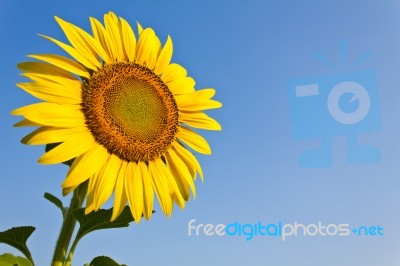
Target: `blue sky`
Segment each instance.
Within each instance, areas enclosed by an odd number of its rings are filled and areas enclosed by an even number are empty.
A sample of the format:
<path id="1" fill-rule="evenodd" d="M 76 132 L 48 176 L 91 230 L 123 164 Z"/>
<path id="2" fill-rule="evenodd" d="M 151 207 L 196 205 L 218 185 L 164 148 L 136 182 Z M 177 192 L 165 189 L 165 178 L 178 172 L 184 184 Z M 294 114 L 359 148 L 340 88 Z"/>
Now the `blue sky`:
<path id="1" fill-rule="evenodd" d="M 10 115 L 10 110 L 36 101 L 14 85 L 23 80 L 15 64 L 26 60 L 26 54 L 43 53 L 63 53 L 59 48 L 36 35 L 40 33 L 66 40 L 54 19 L 56 15 L 89 31 L 89 15 L 101 19 L 105 12 L 114 11 L 132 24 L 138 21 L 143 25 L 153 27 L 163 42 L 169 33 L 174 43 L 173 61 L 182 64 L 196 80 L 197 88 L 214 87 L 217 91 L 216 99 L 224 103 L 224 108 L 208 112 L 223 125 L 223 132 L 203 132 L 213 148 L 213 156 L 198 156 L 205 173 L 205 183 L 197 182 L 198 197 L 188 203 L 185 210 L 175 209 L 171 219 L 164 217 L 158 207 L 151 220 L 123 229 L 101 231 L 88 236 L 81 241 L 75 254 L 74 265 L 82 265 L 98 255 L 107 255 L 126 265 L 199 265 L 350 266 L 396 266 L 400 261 L 400 198 L 399 157 L 400 74 L 400 4 L 396 1 L 343 1 L 209 1 L 130 1 L 126 0 L 114 1 L 39 1 L 1 0 L 0 5 L 1 62 L 0 84 L 3 94 L 0 105 L 1 129 L 0 148 L 1 181 L 0 192 L 0 231 L 19 225 L 32 225 L 38 228 L 28 242 L 38 266 L 49 263 L 61 220 L 58 210 L 42 198 L 43 193 L 48 192 L 60 196 L 60 185 L 67 171 L 65 166 L 43 166 L 36 162 L 44 147 L 23 146 L 19 140 L 29 131 L 11 126 L 19 119 Z M 264 223 L 343 224 L 349 224 L 350 228 L 362 226 L 382 226 L 384 236 L 303 236 L 291 237 L 284 241 L 276 237 L 257 236 L 248 241 L 242 236 L 188 236 L 188 222 L 196 218 L 196 224 Z M 350 80 L 362 84 L 370 95 L 371 108 L 375 108 L 377 117 L 366 122 L 373 130 L 358 130 L 358 125 L 345 127 L 341 135 L 329 130 L 339 123 L 327 114 L 326 97 L 335 84 L 322 86 L 332 79 L 337 83 Z M 322 138 L 331 144 L 331 166 L 308 168 L 298 162 L 302 152 L 319 147 Z M 367 154 L 349 147 L 347 140 L 352 133 L 359 142 L 373 146 L 380 151 L 380 161 L 373 163 L 352 163 L 347 160 L 348 152 L 355 151 L 356 156 Z M 297 105 L 290 101 L 294 89 L 291 85 L 305 81 L 321 85 L 320 97 L 309 98 L 311 103 Z M 297 114 L 307 110 L 307 119 L 320 123 L 318 137 L 302 140 L 293 139 L 297 129 L 312 133 L 301 119 L 292 120 L 292 110 Z M 348 105 L 341 102 L 340 108 L 354 111 L 362 100 Z M 354 64 L 368 50 L 372 55 L 359 64 Z M 333 64 L 326 64 L 317 58 L 318 53 L 326 56 Z M 0 253 L 14 251 L 4 245 L 0 245 Z M 367 70 L 373 71 L 374 76 L 361 74 Z M 343 43 L 347 43 L 346 57 L 343 52 Z M 373 80 L 363 83 L 366 77 Z"/>

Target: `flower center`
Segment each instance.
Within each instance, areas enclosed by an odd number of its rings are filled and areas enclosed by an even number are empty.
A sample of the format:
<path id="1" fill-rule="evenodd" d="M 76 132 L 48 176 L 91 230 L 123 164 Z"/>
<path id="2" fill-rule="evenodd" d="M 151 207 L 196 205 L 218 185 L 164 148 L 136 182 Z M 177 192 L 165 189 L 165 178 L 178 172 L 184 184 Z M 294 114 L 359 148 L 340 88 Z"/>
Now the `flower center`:
<path id="1" fill-rule="evenodd" d="M 87 126 L 98 143 L 102 145 L 111 153 L 117 155 L 120 159 L 132 162 L 145 161 L 150 161 L 163 155 L 171 146 L 178 130 L 179 122 L 178 108 L 172 93 L 159 77 L 146 67 L 132 63 L 117 63 L 106 65 L 100 70 L 94 73 L 88 81 L 84 82 L 82 92 L 82 104 Z"/>

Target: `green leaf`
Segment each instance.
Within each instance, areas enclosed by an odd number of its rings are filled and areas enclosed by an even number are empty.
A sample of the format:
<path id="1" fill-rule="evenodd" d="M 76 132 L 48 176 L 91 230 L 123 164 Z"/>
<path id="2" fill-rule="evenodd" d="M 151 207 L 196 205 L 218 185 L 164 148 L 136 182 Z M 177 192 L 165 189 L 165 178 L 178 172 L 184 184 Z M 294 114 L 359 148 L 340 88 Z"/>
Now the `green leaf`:
<path id="1" fill-rule="evenodd" d="M 63 204 L 61 200 L 55 196 L 51 194 L 46 192 L 43 197 L 52 203 L 61 210 L 64 220 L 67 214 L 68 208 L 63 206 Z"/>
<path id="2" fill-rule="evenodd" d="M 121 214 L 115 221 L 111 222 L 110 221 L 112 214 L 112 208 L 107 210 L 101 209 L 95 212 L 92 212 L 86 215 L 85 216 L 85 212 L 84 208 L 74 211 L 74 216 L 80 224 L 80 227 L 77 233 L 76 237 L 76 241 L 78 241 L 85 235 L 91 232 L 98 230 L 112 228 L 117 228 L 128 227 L 130 222 L 134 221 L 132 215 L 128 206 L 126 206 Z"/>
<path id="3" fill-rule="evenodd" d="M 7 254 L 9 253 L 1 255 L 0 256 L 0 265 L 3 266 L 32 266 L 31 262 L 25 258 L 17 256 L 12 255 L 14 254 Z"/>
<path id="4" fill-rule="evenodd" d="M 86 265 L 90 266 L 127 266 L 124 264 L 118 264 L 117 262 L 110 258 L 106 256 L 100 256 L 95 258 L 90 262 L 91 263 Z"/>
<path id="5" fill-rule="evenodd" d="M 20 227 L 14 227 L 3 232 L 0 232 L 0 243 L 4 243 L 9 245 L 17 249 L 23 253 L 29 261 L 33 262 L 30 251 L 29 250 L 26 244 L 26 242 L 35 229 L 35 227 L 29 226 L 24 226 Z"/>

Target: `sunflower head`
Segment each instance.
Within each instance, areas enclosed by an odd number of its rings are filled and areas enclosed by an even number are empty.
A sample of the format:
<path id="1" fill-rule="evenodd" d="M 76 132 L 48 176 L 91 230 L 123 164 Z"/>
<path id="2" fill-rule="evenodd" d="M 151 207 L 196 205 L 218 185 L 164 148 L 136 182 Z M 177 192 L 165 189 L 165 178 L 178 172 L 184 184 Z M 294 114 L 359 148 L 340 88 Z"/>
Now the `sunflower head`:
<path id="1" fill-rule="evenodd" d="M 220 124 L 203 111 L 221 107 L 221 103 L 212 99 L 216 91 L 210 88 L 196 90 L 194 80 L 181 65 L 171 62 L 173 46 L 169 35 L 163 46 L 152 28 L 144 28 L 138 23 L 137 35 L 125 20 L 111 12 L 104 15 L 104 25 L 95 18 L 90 18 L 91 34 L 72 24 L 56 17 L 69 43 L 64 43 L 48 36 L 40 35 L 62 48 L 70 57 L 52 54 L 42 54 L 28 55 L 37 60 L 18 64 L 30 82 L 16 84 L 22 89 L 43 101 L 16 109 L 11 113 L 25 118 L 15 126 L 33 126 L 38 128 L 22 139 L 24 144 L 39 145 L 59 144 L 39 158 L 39 162 L 45 164 L 60 163 L 74 159 L 62 186 L 64 194 L 68 194 L 83 183 L 88 182 L 86 212 L 96 211 L 114 194 L 113 221 L 128 203 L 136 223 L 141 220 L 142 215 L 147 219 L 151 218 L 155 194 L 163 211 L 167 216 L 171 215 L 174 203 L 183 208 L 191 193 L 196 195 L 194 182 L 198 174 L 203 179 L 200 164 L 190 150 L 209 155 L 211 150 L 206 140 L 191 128 L 221 130 Z"/>

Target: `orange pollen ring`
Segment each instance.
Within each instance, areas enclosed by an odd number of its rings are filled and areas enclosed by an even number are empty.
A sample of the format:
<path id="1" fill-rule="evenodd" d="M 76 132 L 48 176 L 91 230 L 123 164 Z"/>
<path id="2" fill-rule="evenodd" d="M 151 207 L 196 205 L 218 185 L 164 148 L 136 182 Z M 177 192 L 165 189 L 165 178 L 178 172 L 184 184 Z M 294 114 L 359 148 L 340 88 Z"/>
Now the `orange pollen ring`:
<path id="1" fill-rule="evenodd" d="M 82 86 L 82 108 L 87 126 L 97 142 L 106 148 L 109 153 L 117 155 L 120 159 L 130 162 L 142 161 L 147 162 L 161 157 L 172 146 L 179 128 L 179 116 L 178 107 L 172 93 L 162 80 L 152 71 L 146 67 L 133 63 L 125 63 L 120 62 L 105 66 L 93 74 Z"/>

